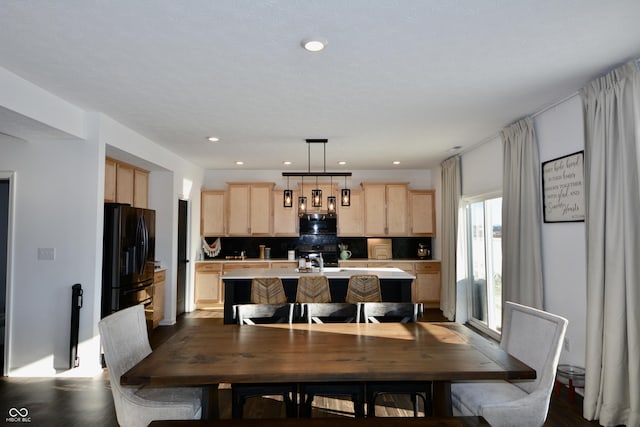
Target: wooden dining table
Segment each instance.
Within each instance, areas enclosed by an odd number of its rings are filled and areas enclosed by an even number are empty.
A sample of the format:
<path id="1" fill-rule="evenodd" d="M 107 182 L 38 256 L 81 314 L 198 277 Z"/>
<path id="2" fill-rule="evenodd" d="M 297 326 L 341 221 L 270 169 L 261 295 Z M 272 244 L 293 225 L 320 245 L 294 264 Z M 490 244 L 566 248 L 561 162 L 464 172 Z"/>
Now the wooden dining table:
<path id="1" fill-rule="evenodd" d="M 261 383 L 358 382 L 384 381 L 397 382 L 433 381 L 433 399 L 434 415 L 443 416 L 451 415 L 450 381 L 536 379 L 535 370 L 505 352 L 496 344 L 463 325 L 451 322 L 383 323 L 268 324 L 251 326 L 225 325 L 212 321 L 186 326 L 159 346 L 148 356 L 123 375 L 120 382 L 125 385 L 166 386 L 202 386 L 207 390 L 204 408 L 207 417 L 214 418 L 219 416 L 217 389 L 219 384 Z"/>

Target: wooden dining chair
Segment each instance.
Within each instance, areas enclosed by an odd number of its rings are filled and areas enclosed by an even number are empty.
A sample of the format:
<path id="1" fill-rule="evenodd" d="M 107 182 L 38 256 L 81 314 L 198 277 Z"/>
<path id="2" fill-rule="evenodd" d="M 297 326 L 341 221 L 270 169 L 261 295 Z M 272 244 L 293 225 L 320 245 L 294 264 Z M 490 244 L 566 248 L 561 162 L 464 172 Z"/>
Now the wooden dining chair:
<path id="1" fill-rule="evenodd" d="M 331 296 L 328 279 L 325 275 L 310 275 L 304 276 L 300 275 L 297 283 L 296 300 L 297 303 L 327 303 L 331 302 Z"/>
<path id="2" fill-rule="evenodd" d="M 349 279 L 345 301 L 349 303 L 376 302 L 382 302 L 379 277 L 372 274 L 363 274 L 361 275 L 352 275 Z"/>
<path id="3" fill-rule="evenodd" d="M 282 282 L 279 277 L 259 277 L 253 279 L 251 285 L 251 304 L 239 304 L 235 306 L 236 319 L 240 325 L 253 325 L 261 323 L 292 323 L 294 303 L 288 303 Z M 242 418 L 244 405 L 249 398 L 275 395 L 282 396 L 285 404 L 287 417 L 297 417 L 297 383 L 250 383 L 246 384 L 232 384 L 232 418 Z"/>
<path id="4" fill-rule="evenodd" d="M 279 277 L 257 277 L 252 280 L 251 287 L 251 303 L 234 305 L 234 316 L 239 324 L 274 323 L 291 323 L 293 319 L 293 312 L 294 308 L 293 303 L 288 303 L 282 282 Z"/>
<path id="5" fill-rule="evenodd" d="M 411 395 L 414 413 L 416 417 L 419 415 L 419 408 L 418 401 L 422 400 L 424 408 L 424 415 L 428 416 L 432 415 L 432 383 L 428 381 L 394 382 L 389 381 L 387 382 L 369 382 L 366 384 L 367 406 L 367 416 L 371 417 L 375 417 L 375 404 L 378 397 L 383 394 L 407 394 Z M 376 323 L 389 322 L 412 323 L 416 322 L 422 313 L 422 304 L 406 302 L 407 303 L 387 302 L 367 302 L 363 303 L 359 303 L 365 323 Z"/>
<path id="6" fill-rule="evenodd" d="M 285 293 L 283 283 L 279 277 L 257 277 L 252 279 L 251 286 L 251 302 L 257 304 L 282 304 L 287 303 L 287 297 Z"/>
<path id="7" fill-rule="evenodd" d="M 98 324 L 118 423 L 120 426 L 135 427 L 147 426 L 152 420 L 179 420 L 200 418 L 201 410 L 202 389 L 194 387 L 151 387 L 125 386 L 120 384 L 120 377 L 152 352 L 149 342 L 144 307 L 140 304 L 116 312 L 100 320 Z"/>

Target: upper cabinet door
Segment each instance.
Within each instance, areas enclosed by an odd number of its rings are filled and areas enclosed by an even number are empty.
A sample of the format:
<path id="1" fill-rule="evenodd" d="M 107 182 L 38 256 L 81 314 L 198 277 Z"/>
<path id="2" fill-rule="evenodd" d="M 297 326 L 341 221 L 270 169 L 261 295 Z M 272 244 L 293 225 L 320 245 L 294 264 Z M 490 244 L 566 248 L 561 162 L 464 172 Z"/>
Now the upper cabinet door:
<path id="1" fill-rule="evenodd" d="M 283 190 L 275 190 L 273 193 L 273 210 L 274 214 L 273 227 L 273 235 L 282 237 L 287 236 L 298 236 L 299 220 L 297 213 L 297 200 L 298 192 L 293 190 L 293 196 L 292 207 L 283 207 Z"/>
<path id="2" fill-rule="evenodd" d="M 350 206 L 341 206 L 340 197 L 338 197 L 337 203 L 337 208 L 338 236 L 364 236 L 364 214 L 363 191 L 353 189 L 350 193 Z"/>
<path id="3" fill-rule="evenodd" d="M 104 202 L 116 202 L 116 161 L 110 158 L 106 158 L 105 163 L 105 179 Z"/>
<path id="4" fill-rule="evenodd" d="M 392 236 L 405 236 L 408 234 L 407 195 L 408 193 L 407 184 L 387 184 L 386 189 L 387 225 L 387 235 Z"/>
<path id="5" fill-rule="evenodd" d="M 227 229 L 229 236 L 245 236 L 251 234 L 250 225 L 250 186 L 247 184 L 230 184 L 228 187 L 227 197 L 228 195 L 228 213 L 227 217 L 228 225 Z"/>
<path id="6" fill-rule="evenodd" d="M 252 184 L 250 190 L 250 235 L 272 235 L 273 210 L 273 195 L 272 195 L 274 184 L 268 183 L 263 184 Z"/>
<path id="7" fill-rule="evenodd" d="M 134 199 L 133 204 L 134 207 L 143 208 L 148 208 L 148 191 L 149 173 L 143 170 L 135 168 L 134 171 L 134 191 L 133 195 Z"/>
<path id="8" fill-rule="evenodd" d="M 130 204 L 132 207 L 134 204 L 134 168 L 129 165 L 121 163 L 116 164 L 116 202 Z"/>
<path id="9" fill-rule="evenodd" d="M 224 227 L 225 221 L 225 191 L 211 190 L 201 192 L 201 235 L 209 237 L 217 237 L 226 235 Z"/>
<path id="10" fill-rule="evenodd" d="M 411 190 L 409 194 L 410 233 L 415 236 L 435 236 L 435 190 Z"/>
<path id="11" fill-rule="evenodd" d="M 385 184 L 368 184 L 363 184 L 364 194 L 364 234 L 367 236 L 386 236 L 387 227 L 386 222 L 386 188 Z"/>

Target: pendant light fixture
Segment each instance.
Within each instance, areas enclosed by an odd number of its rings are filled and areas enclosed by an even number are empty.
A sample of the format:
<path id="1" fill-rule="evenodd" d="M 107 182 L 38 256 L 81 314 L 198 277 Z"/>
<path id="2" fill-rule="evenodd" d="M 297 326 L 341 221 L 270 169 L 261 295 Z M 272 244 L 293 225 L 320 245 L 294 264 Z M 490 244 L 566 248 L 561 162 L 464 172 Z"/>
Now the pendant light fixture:
<path id="1" fill-rule="evenodd" d="M 312 190 L 312 206 L 315 207 L 321 207 L 322 205 L 322 190 L 318 188 L 318 178 L 316 175 L 316 188 Z"/>
<path id="2" fill-rule="evenodd" d="M 350 190 L 347 186 L 347 179 L 345 175 L 345 186 L 341 191 L 341 206 L 347 207 L 350 206 Z"/>
<path id="3" fill-rule="evenodd" d="M 337 197 L 333 196 L 333 192 L 332 177 L 330 177 L 330 195 L 327 200 L 327 211 L 328 215 L 332 216 L 335 215 L 336 211 L 336 198 Z"/>
<path id="4" fill-rule="evenodd" d="M 289 177 L 287 177 L 287 189 L 284 190 L 283 197 L 283 207 L 291 208 L 293 205 L 293 193 L 289 186 Z"/>
<path id="5" fill-rule="evenodd" d="M 283 172 L 281 176 L 289 177 L 293 176 L 302 177 L 302 187 L 304 182 L 304 177 L 316 177 L 316 188 L 312 190 L 311 194 L 312 198 L 311 202 L 313 207 L 322 207 L 322 191 L 318 186 L 318 177 L 345 177 L 345 188 L 346 186 L 346 177 L 352 176 L 352 172 L 326 172 L 326 149 L 327 139 L 306 139 L 308 151 L 308 167 L 307 172 Z M 312 172 L 310 168 L 311 158 L 310 148 L 311 144 L 317 144 L 319 143 L 323 144 L 323 153 L 324 155 L 322 172 Z M 298 214 L 301 216 L 307 213 L 307 201 L 302 188 L 301 196 L 298 197 Z M 342 190 L 341 206 L 350 206 L 350 190 L 346 188 Z M 336 197 L 332 193 L 327 202 L 329 204 L 333 203 L 333 209 L 328 209 L 327 213 L 335 214 Z M 286 199 L 286 192 L 284 196 Z"/>
<path id="6" fill-rule="evenodd" d="M 301 192 L 301 196 L 298 197 L 298 215 L 301 216 L 305 215 L 306 213 L 307 198 L 304 195 L 304 177 L 302 177 Z"/>

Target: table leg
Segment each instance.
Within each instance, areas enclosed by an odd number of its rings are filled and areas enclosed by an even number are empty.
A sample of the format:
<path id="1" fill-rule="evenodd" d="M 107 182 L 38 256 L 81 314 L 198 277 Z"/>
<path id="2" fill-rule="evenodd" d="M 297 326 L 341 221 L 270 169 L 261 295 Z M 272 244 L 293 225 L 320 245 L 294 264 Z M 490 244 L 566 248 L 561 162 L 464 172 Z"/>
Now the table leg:
<path id="1" fill-rule="evenodd" d="M 448 417 L 453 415 L 451 401 L 451 383 L 448 381 L 433 381 L 433 416 L 441 416 Z"/>
<path id="2" fill-rule="evenodd" d="M 202 412 L 201 417 L 203 420 L 208 419 L 219 419 L 220 417 L 218 390 L 218 385 L 217 384 L 213 385 L 203 387 L 202 404 Z"/>

